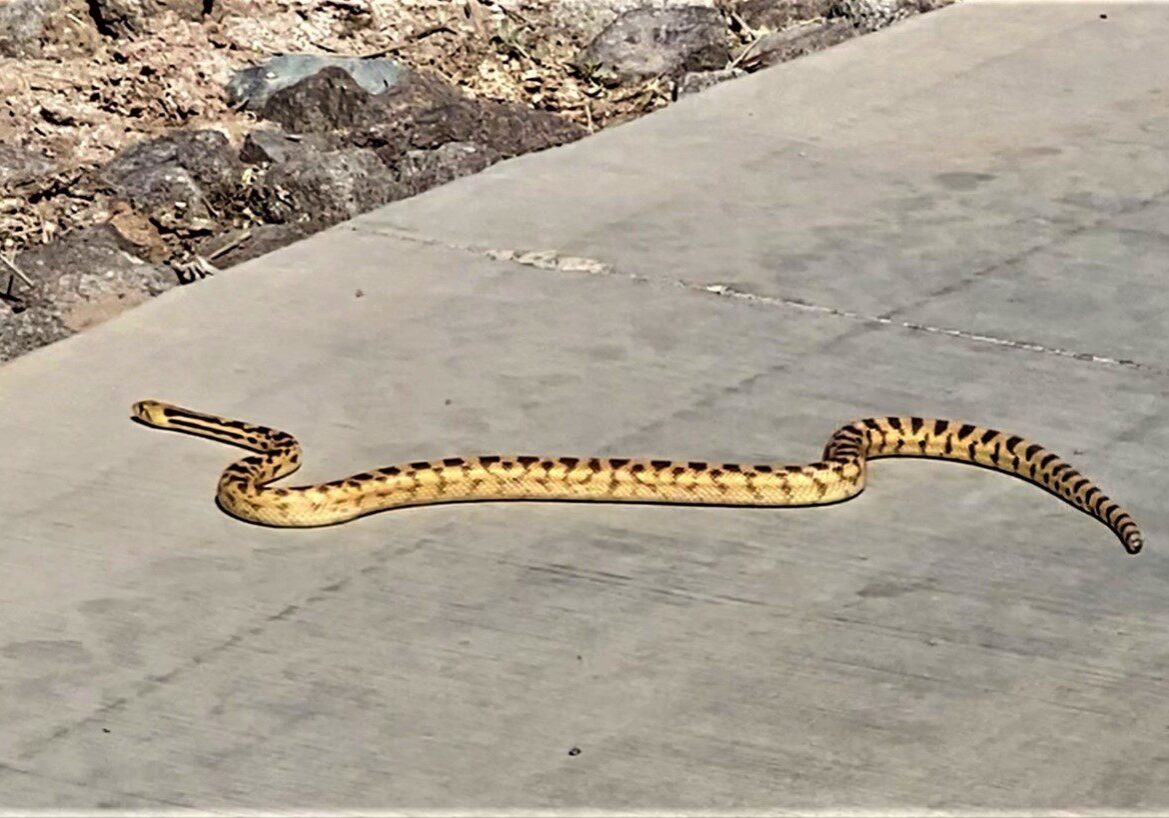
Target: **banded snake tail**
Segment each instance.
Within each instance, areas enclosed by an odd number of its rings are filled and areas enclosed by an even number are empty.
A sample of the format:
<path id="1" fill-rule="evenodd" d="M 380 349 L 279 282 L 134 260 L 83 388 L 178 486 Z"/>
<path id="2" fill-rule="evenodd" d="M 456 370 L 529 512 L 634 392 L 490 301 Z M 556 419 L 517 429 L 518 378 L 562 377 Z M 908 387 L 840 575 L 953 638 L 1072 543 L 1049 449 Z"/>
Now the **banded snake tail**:
<path id="1" fill-rule="evenodd" d="M 146 424 L 220 441 L 258 453 L 228 465 L 218 481 L 217 501 L 226 512 L 245 521 L 279 527 L 310 527 L 344 522 L 369 513 L 397 507 L 479 500 L 526 500 L 531 499 L 758 506 L 818 506 L 849 499 L 864 490 L 868 460 L 888 456 L 927 457 L 973 463 L 1029 480 L 1104 523 L 1116 534 L 1130 555 L 1141 551 L 1142 534 L 1128 513 L 1064 460 L 1040 446 L 1013 435 L 957 421 L 908 417 L 866 418 L 844 425 L 831 436 L 820 461 L 802 465 L 752 465 L 665 460 L 489 455 L 414 462 L 367 471 L 326 483 L 283 488 L 267 485 L 299 469 L 301 452 L 297 439 L 285 432 L 149 400 L 133 404 L 133 417 Z"/>

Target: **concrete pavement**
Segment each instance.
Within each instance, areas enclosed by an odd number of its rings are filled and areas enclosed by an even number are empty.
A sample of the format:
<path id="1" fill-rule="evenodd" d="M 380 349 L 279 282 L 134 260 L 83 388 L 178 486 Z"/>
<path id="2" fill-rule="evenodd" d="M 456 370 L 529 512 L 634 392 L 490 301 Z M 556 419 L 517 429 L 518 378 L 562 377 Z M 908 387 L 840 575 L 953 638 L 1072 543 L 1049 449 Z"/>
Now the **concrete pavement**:
<path id="1" fill-rule="evenodd" d="M 1169 6 L 999 3 L 969 2 L 732 83 L 572 146 L 522 158 L 361 218 L 154 302 L 0 369 L 4 448 L 0 461 L 0 804 L 9 808 L 243 808 L 973 809 L 1164 810 L 1169 806 L 1169 686 L 1166 476 L 1169 226 L 1169 76 Z M 323 530 L 284 531 L 245 526 L 214 508 L 213 484 L 231 449 L 131 424 L 128 404 L 150 396 L 277 426 L 302 439 L 308 481 L 423 457 L 497 451 L 810 461 L 839 422 L 872 413 L 964 418 L 1031 437 L 1073 461 L 1130 509 L 1146 533 L 1147 553 L 1129 558 L 1105 527 L 1020 480 L 951 464 L 881 460 L 857 500 L 827 509 L 751 510 L 546 504 L 486 504 L 402 510 Z"/>

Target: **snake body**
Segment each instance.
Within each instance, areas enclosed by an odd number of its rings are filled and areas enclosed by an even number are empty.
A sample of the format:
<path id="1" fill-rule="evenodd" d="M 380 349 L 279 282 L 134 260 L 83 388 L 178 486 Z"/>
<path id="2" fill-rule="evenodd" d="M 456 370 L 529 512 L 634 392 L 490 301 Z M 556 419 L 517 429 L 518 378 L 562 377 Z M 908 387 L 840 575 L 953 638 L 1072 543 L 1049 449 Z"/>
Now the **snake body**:
<path id="1" fill-rule="evenodd" d="M 820 461 L 799 465 L 752 465 L 665 460 L 488 455 L 413 462 L 368 471 L 325 483 L 284 488 L 268 485 L 300 468 L 301 450 L 296 438 L 285 432 L 147 399 L 132 405 L 133 417 L 146 424 L 220 441 L 257 452 L 226 467 L 218 482 L 217 501 L 226 512 L 245 521 L 279 527 L 309 527 L 339 523 L 389 508 L 479 500 L 559 500 L 759 506 L 818 506 L 849 499 L 864 490 L 868 460 L 888 456 L 928 457 L 972 463 L 1029 480 L 1104 523 L 1116 534 L 1130 555 L 1141 551 L 1142 535 L 1130 515 L 1081 473 L 1053 453 L 1021 437 L 958 421 L 895 416 L 859 419 L 840 428 L 830 437 Z"/>

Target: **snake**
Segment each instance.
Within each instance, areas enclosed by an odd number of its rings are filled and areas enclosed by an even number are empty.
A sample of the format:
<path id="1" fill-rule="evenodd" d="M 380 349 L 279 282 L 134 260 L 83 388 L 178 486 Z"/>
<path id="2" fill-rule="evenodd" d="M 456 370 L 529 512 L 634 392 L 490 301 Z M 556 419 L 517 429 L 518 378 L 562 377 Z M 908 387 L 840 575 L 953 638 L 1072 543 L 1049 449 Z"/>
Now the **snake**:
<path id="1" fill-rule="evenodd" d="M 225 467 L 219 479 L 215 499 L 222 510 L 242 521 L 276 527 L 306 528 L 335 524 L 387 509 L 445 503 L 487 500 L 552 500 L 779 507 L 828 505 L 853 498 L 865 488 L 868 460 L 893 456 L 935 458 L 974 464 L 1024 479 L 1041 487 L 1108 526 L 1130 555 L 1140 552 L 1144 537 L 1129 513 L 1063 459 L 1039 445 L 1015 435 L 959 421 L 906 416 L 870 417 L 851 422 L 834 431 L 817 462 L 796 465 L 720 463 L 655 459 L 482 455 L 410 462 L 367 471 L 324 483 L 287 487 L 269 485 L 301 467 L 301 448 L 295 437 L 285 431 L 191 410 L 156 400 L 134 402 L 131 417 L 144 424 L 218 441 L 255 452 Z"/>

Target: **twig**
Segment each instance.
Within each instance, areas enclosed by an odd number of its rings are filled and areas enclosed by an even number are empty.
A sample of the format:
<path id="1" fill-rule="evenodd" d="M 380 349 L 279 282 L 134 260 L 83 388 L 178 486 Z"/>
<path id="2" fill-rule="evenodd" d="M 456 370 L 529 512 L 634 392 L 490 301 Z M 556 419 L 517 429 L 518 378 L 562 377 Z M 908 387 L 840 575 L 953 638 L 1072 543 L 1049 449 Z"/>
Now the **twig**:
<path id="1" fill-rule="evenodd" d="M 219 270 L 201 256 L 195 256 L 192 260 L 184 262 L 175 262 L 170 265 L 175 271 L 180 285 L 186 285 L 213 275 Z"/>
<path id="2" fill-rule="evenodd" d="M 0 300 L 10 305 L 11 309 L 15 313 L 23 312 L 24 308 L 22 299 L 17 295 L 13 294 L 12 289 L 14 276 L 10 274 L 4 291 L 0 293 Z"/>
<path id="3" fill-rule="evenodd" d="M 751 57 L 756 61 L 764 57 L 764 54 L 752 53 L 759 44 L 768 38 L 772 39 L 772 50 L 781 45 L 790 45 L 811 32 L 815 27 L 823 28 L 826 20 L 821 15 L 803 20 L 778 32 L 767 35 L 763 35 L 754 40 L 728 64 L 727 68 L 735 68 L 744 63 Z"/>
<path id="4" fill-rule="evenodd" d="M 361 2 L 361 0 L 321 0 L 318 6 L 332 6 L 349 11 L 359 12 L 368 14 L 371 10 L 370 4 Z"/>
<path id="5" fill-rule="evenodd" d="M 339 49 L 335 48 L 317 40 L 309 38 L 310 44 L 324 51 L 335 54 L 339 53 Z"/>
<path id="6" fill-rule="evenodd" d="M 739 64 L 748 57 L 759 43 L 763 42 L 763 37 L 756 37 L 750 42 L 746 48 L 739 51 L 739 55 L 734 58 L 731 62 L 727 63 L 727 68 L 739 68 Z"/>
<path id="7" fill-rule="evenodd" d="M 749 36 L 756 38 L 759 36 L 753 28 L 748 24 L 746 22 L 738 12 L 732 10 L 728 12 L 730 19 L 739 25 L 743 31 L 747 32 Z"/>
<path id="8" fill-rule="evenodd" d="M 0 261 L 3 261 L 6 266 L 28 286 L 31 288 L 35 288 L 34 282 L 27 277 L 14 263 L 2 254 L 0 254 Z"/>
<path id="9" fill-rule="evenodd" d="M 247 229 L 242 234 L 226 244 L 210 253 L 206 257 L 208 261 L 212 261 L 221 256 L 235 249 L 247 241 L 252 237 L 253 233 L 252 229 Z"/>

